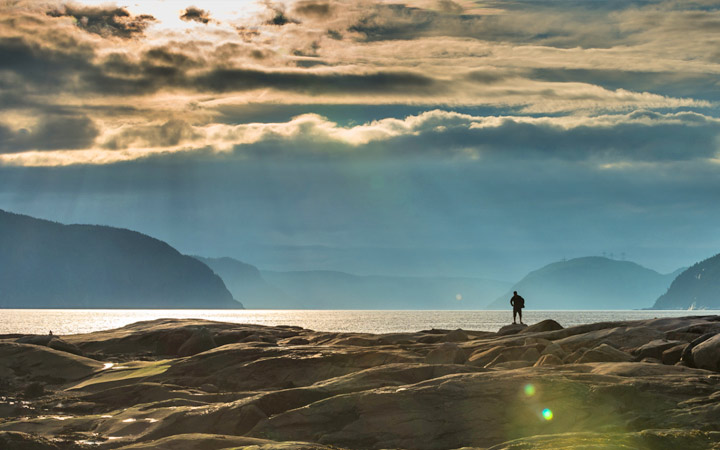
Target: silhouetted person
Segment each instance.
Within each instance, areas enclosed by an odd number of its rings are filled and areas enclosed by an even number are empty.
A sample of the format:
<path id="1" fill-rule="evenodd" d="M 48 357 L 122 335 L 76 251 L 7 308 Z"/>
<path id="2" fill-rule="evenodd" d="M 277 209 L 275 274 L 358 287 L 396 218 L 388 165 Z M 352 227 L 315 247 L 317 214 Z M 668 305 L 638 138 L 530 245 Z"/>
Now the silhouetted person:
<path id="1" fill-rule="evenodd" d="M 522 308 L 524 308 L 525 304 L 524 298 L 518 295 L 517 291 L 514 291 L 514 294 L 509 303 L 513 306 L 513 324 L 516 324 L 516 316 L 519 316 L 520 324 L 523 324 L 522 319 Z"/>

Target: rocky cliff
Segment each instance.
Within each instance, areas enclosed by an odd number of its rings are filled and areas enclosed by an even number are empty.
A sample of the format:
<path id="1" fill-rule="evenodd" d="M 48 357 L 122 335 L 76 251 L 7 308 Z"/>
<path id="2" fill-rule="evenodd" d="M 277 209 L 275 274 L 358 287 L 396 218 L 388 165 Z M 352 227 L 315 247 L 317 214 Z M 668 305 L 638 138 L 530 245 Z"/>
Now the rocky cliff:
<path id="1" fill-rule="evenodd" d="M 191 257 L 183 255 L 166 243 L 134 231 L 95 225 L 65 225 L 0 210 L 0 308 L 242 308 L 226 288 L 222 280 L 205 265 Z"/>
<path id="2" fill-rule="evenodd" d="M 677 276 L 670 286 L 666 293 L 659 297 L 653 306 L 654 309 L 720 309 L 720 254 L 697 263 Z"/>

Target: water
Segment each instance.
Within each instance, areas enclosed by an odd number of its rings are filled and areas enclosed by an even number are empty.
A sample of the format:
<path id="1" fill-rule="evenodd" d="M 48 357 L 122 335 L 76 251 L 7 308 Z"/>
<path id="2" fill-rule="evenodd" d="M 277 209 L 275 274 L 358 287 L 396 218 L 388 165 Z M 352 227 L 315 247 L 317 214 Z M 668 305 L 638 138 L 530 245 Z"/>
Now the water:
<path id="1" fill-rule="evenodd" d="M 512 311 L 424 311 L 405 310 L 399 311 L 375 310 L 370 311 L 352 310 L 76 310 L 0 310 L 0 334 L 22 333 L 31 334 L 47 334 L 51 329 L 55 335 L 83 333 L 120 327 L 137 321 L 164 318 L 196 318 L 229 322 L 268 325 L 294 325 L 318 331 L 385 333 L 415 331 L 432 328 L 495 331 L 512 321 Z M 720 314 L 720 311 L 686 311 L 682 310 L 662 311 L 552 311 L 526 310 L 523 314 L 525 323 L 532 324 L 545 319 L 554 319 L 565 327 L 594 322 L 649 319 L 654 318 Z"/>

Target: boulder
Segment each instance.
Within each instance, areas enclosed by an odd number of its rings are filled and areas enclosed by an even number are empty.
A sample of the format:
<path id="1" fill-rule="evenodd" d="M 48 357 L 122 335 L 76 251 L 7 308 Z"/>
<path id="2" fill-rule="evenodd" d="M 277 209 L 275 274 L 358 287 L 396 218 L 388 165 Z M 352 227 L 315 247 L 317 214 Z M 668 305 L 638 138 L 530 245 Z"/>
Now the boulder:
<path id="1" fill-rule="evenodd" d="M 339 338 L 331 342 L 332 344 L 337 345 L 344 345 L 364 347 L 370 347 L 374 346 L 379 345 L 378 339 L 374 337 L 354 336 Z"/>
<path id="2" fill-rule="evenodd" d="M 253 333 L 240 340 L 239 342 L 245 343 L 254 342 L 266 342 L 264 338 L 257 333 Z"/>
<path id="3" fill-rule="evenodd" d="M 698 345 L 715 336 L 715 333 L 706 333 L 697 338 L 692 341 L 685 347 L 681 356 L 681 361 L 689 367 L 695 367 L 694 359 L 692 351 Z"/>
<path id="4" fill-rule="evenodd" d="M 471 354 L 468 358 L 467 363 L 475 366 L 482 367 L 494 359 L 503 351 L 504 347 L 499 346 L 488 349 L 482 349 L 478 350 Z"/>
<path id="5" fill-rule="evenodd" d="M 560 359 L 563 359 L 567 354 L 563 348 L 558 344 L 553 342 L 546 346 L 540 355 L 547 355 L 551 354 L 554 355 Z"/>
<path id="6" fill-rule="evenodd" d="M 697 368 L 715 371 L 720 371 L 720 334 L 716 334 L 716 335 L 696 345 L 691 351 L 694 364 Z"/>
<path id="7" fill-rule="evenodd" d="M 540 357 L 534 365 L 534 367 L 549 366 L 553 366 L 562 365 L 563 361 L 557 356 L 553 354 L 545 354 L 540 356 Z"/>
<path id="8" fill-rule="evenodd" d="M 498 363 L 492 367 L 496 369 L 501 369 L 512 370 L 521 368 L 530 367 L 533 365 L 533 362 L 527 361 L 505 361 L 507 362 Z"/>
<path id="9" fill-rule="evenodd" d="M 48 346 L 51 340 L 53 340 L 54 336 L 49 334 L 47 335 L 26 335 L 19 338 L 14 342 L 25 344 L 28 344 L 44 346 Z"/>
<path id="10" fill-rule="evenodd" d="M 303 338 L 299 337 L 293 337 L 281 342 L 283 344 L 291 346 L 300 345 L 307 345 L 310 343 L 308 339 Z"/>
<path id="11" fill-rule="evenodd" d="M 219 391 L 218 387 L 210 383 L 207 383 L 200 386 L 199 387 L 200 390 L 210 393 L 218 393 Z"/>
<path id="12" fill-rule="evenodd" d="M 528 337 L 524 339 L 524 346 L 534 346 L 540 351 L 545 348 L 553 342 L 543 338 L 532 337 Z"/>
<path id="13" fill-rule="evenodd" d="M 663 339 L 664 333 L 654 328 L 634 325 L 630 326 L 623 324 L 624 326 L 609 327 L 570 336 L 555 341 L 569 351 L 577 349 L 581 347 L 592 348 L 596 346 L 600 343 L 604 343 L 612 346 L 616 348 L 624 348 L 633 349 L 641 346 L 655 339 Z M 561 330 L 558 332 L 563 332 L 566 330 Z"/>
<path id="14" fill-rule="evenodd" d="M 524 357 L 531 358 L 536 355 L 539 357 L 537 350 L 533 347 L 529 349 L 523 346 L 517 346 L 513 347 L 500 347 L 499 353 L 488 363 L 483 366 L 487 368 L 494 367 L 501 363 L 509 361 L 528 361 Z M 526 354 L 529 350 L 530 354 Z"/>
<path id="15" fill-rule="evenodd" d="M 627 353 L 617 349 L 607 344 L 603 343 L 585 352 L 576 362 L 579 363 L 606 362 L 627 362 L 632 360 L 633 358 Z"/>
<path id="16" fill-rule="evenodd" d="M 158 335 L 155 345 L 155 354 L 159 356 L 173 356 L 178 355 L 178 351 L 185 342 L 192 336 L 192 332 L 182 329 L 184 330 L 173 330 L 169 332 Z"/>
<path id="17" fill-rule="evenodd" d="M 457 344 L 451 343 L 445 343 L 430 351 L 425 358 L 425 362 L 429 364 L 463 364 L 467 359 L 467 357 L 464 349 L 460 348 Z"/>
<path id="18" fill-rule="evenodd" d="M 486 368 L 491 368 L 496 367 L 509 361 L 508 357 L 501 353 L 501 354 L 497 355 L 493 360 L 484 366 Z"/>
<path id="19" fill-rule="evenodd" d="M 79 449 L 82 447 L 76 445 L 63 443 L 53 439 L 49 439 L 22 432 L 8 431 L 0 431 L 0 448 L 11 450 L 72 450 Z"/>
<path id="20" fill-rule="evenodd" d="M 43 346 L 5 342 L 0 342 L 0 372 L 3 376 L 23 378 L 33 381 L 40 381 L 50 384 L 57 384 L 80 379 L 88 376 L 102 369 L 105 364 L 91 359 L 65 352 L 59 351 Z"/>
<path id="21" fill-rule="evenodd" d="M 521 333 L 539 332 L 554 331 L 563 329 L 562 325 L 555 321 L 551 319 L 547 319 L 542 321 L 535 324 L 529 326 L 520 332 L 523 332 Z"/>
<path id="22" fill-rule="evenodd" d="M 19 343 L 45 346 L 60 351 L 71 353 L 76 355 L 83 356 L 82 350 L 77 346 L 71 343 L 69 343 L 54 335 L 28 335 L 18 338 L 15 342 Z"/>
<path id="23" fill-rule="evenodd" d="M 444 336 L 432 335 L 421 336 L 416 342 L 428 344 L 437 343 L 441 341 L 443 337 Z"/>
<path id="24" fill-rule="evenodd" d="M 177 354 L 182 357 L 194 355 L 215 348 L 217 346 L 210 331 L 206 327 L 201 327 L 194 332 L 190 337 L 178 350 Z"/>
<path id="25" fill-rule="evenodd" d="M 582 347 L 578 349 L 569 354 L 563 358 L 563 363 L 568 364 L 576 363 L 583 355 L 587 350 L 587 348 L 583 347 Z"/>
<path id="26" fill-rule="evenodd" d="M 664 351 L 668 349 L 676 346 L 679 344 L 685 344 L 681 341 L 662 339 L 656 339 L 658 340 L 653 340 L 639 347 L 632 352 L 639 361 L 645 358 L 652 358 L 660 360 Z"/>
<path id="27" fill-rule="evenodd" d="M 444 336 L 441 340 L 441 342 L 464 342 L 469 340 L 468 336 L 462 329 L 457 329 L 450 332 Z"/>
<path id="28" fill-rule="evenodd" d="M 516 334 L 522 331 L 528 327 L 526 324 L 510 324 L 502 327 L 498 330 L 497 335 L 500 336 L 504 336 Z"/>
<path id="29" fill-rule="evenodd" d="M 502 362 L 510 360 L 518 360 L 527 349 L 523 346 L 514 346 L 510 347 L 502 346 L 498 346 L 482 351 L 478 351 L 472 354 L 468 359 L 468 364 L 480 367 L 484 367 L 495 360 L 498 356 L 502 355 L 503 359 L 496 362 Z"/>
<path id="30" fill-rule="evenodd" d="M 62 351 L 70 353 L 77 355 L 82 356 L 84 355 L 82 350 L 77 346 L 71 343 L 69 343 L 59 338 L 54 338 L 49 342 L 48 347 L 58 351 Z"/>
<path id="31" fill-rule="evenodd" d="M 523 353 L 520 357 L 521 360 L 533 363 L 537 361 L 541 355 L 535 347 L 529 347 Z"/>
<path id="32" fill-rule="evenodd" d="M 682 343 L 668 349 L 663 352 L 661 356 L 661 360 L 663 364 L 672 365 L 676 364 L 681 358 L 684 349 L 690 344 L 686 343 Z"/>
<path id="33" fill-rule="evenodd" d="M 27 399 L 34 399 L 43 395 L 46 393 L 45 388 L 43 384 L 38 382 L 33 382 L 25 386 L 23 393 L 23 397 Z"/>

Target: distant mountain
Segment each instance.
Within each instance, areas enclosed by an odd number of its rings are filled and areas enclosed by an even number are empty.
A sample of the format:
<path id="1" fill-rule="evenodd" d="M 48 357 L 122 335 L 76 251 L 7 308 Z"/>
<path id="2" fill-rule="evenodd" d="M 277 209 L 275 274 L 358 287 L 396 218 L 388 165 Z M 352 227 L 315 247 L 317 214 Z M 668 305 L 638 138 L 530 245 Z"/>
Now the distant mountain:
<path id="1" fill-rule="evenodd" d="M 255 266 L 230 258 L 198 258 L 221 276 L 234 296 L 242 301 L 247 308 L 268 309 L 477 309 L 509 287 L 511 283 L 499 281 L 469 278 L 428 277 L 361 276 L 335 271 L 260 271 Z"/>
<path id="2" fill-rule="evenodd" d="M 0 210 L 0 308 L 242 308 L 242 304 L 234 300 L 221 279 L 206 266 L 194 258 L 183 255 L 164 242 L 130 230 L 91 225 L 65 225 Z"/>
<path id="3" fill-rule="evenodd" d="M 675 277 L 675 273 L 664 275 L 631 262 L 614 260 L 602 257 L 584 257 L 550 264 L 529 274 L 516 284 L 506 293 L 488 305 L 488 309 L 510 309 L 509 301 L 513 291 L 517 290 L 519 294 L 525 298 L 527 309 L 576 309 L 583 310 L 598 309 L 637 309 L 649 307 L 657 296 L 665 291 Z"/>
<path id="4" fill-rule="evenodd" d="M 659 297 L 653 306 L 653 309 L 720 309 L 720 254 L 719 254 L 698 263 L 687 269 L 677 276 L 665 293 Z"/>
<path id="5" fill-rule="evenodd" d="M 209 267 L 222 278 L 225 284 L 235 298 L 243 302 L 246 307 L 258 309 L 269 308 L 282 308 L 290 302 L 290 298 L 280 289 L 271 285 L 265 280 L 257 267 L 228 257 L 216 258 L 207 258 L 194 256 Z"/>
<path id="6" fill-rule="evenodd" d="M 266 280 L 286 293 L 291 302 L 272 307 L 327 309 L 467 309 L 478 309 L 486 303 L 488 298 L 492 298 L 507 289 L 509 283 L 500 281 L 469 278 L 431 277 L 361 276 L 341 272 L 327 271 L 311 271 L 279 272 L 263 271 L 262 274 Z"/>

